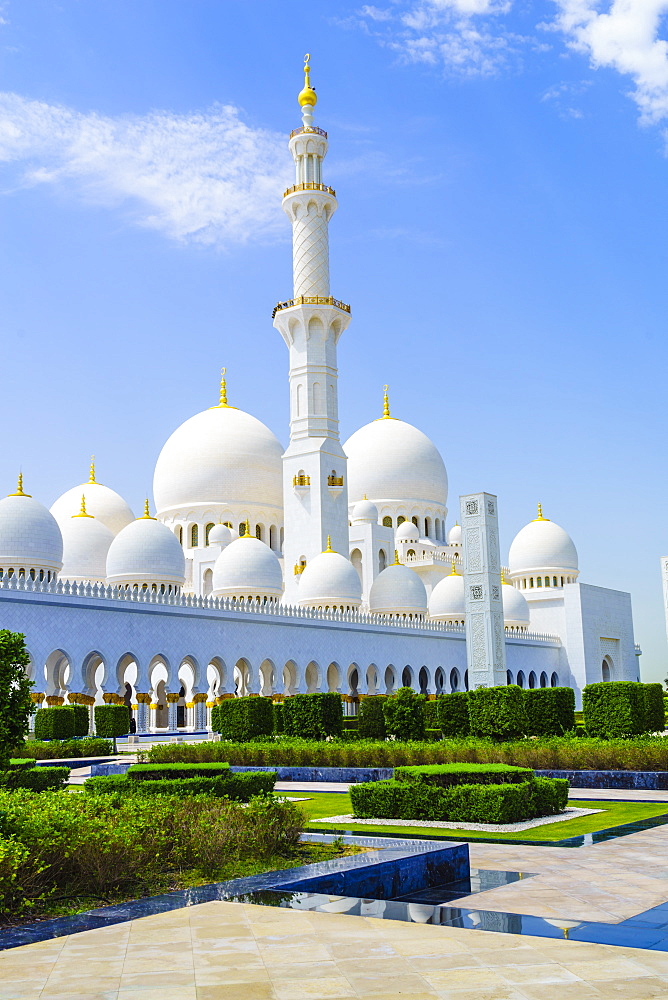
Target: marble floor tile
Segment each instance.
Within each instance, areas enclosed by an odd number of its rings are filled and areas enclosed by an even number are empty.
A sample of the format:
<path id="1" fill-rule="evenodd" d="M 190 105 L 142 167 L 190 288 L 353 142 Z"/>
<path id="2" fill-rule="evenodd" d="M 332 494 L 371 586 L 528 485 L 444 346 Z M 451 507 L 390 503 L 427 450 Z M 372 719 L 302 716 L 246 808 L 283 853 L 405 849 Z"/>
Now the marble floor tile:
<path id="1" fill-rule="evenodd" d="M 276 1000 L 328 1000 L 336 998 L 350 998 L 357 995 L 345 977 L 337 976 L 308 979 L 288 979 L 281 981 L 273 981 L 273 987 Z"/>

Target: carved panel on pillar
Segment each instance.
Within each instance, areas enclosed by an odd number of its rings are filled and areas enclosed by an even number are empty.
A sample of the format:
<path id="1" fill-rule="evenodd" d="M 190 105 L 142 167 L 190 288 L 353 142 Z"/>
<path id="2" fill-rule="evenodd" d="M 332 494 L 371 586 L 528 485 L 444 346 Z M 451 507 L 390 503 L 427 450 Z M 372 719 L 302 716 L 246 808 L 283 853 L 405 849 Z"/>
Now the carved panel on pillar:
<path id="1" fill-rule="evenodd" d="M 463 542 L 467 653 L 467 659 L 470 688 L 506 685 L 505 641 L 500 566 L 497 497 L 486 493 L 461 496 L 460 502 Z"/>

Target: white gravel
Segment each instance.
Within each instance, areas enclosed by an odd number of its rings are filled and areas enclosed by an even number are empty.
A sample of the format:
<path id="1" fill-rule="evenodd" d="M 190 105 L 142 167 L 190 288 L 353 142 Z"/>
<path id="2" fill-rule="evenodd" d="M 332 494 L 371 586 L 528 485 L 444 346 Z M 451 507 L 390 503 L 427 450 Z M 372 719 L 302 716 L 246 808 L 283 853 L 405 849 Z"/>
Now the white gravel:
<path id="1" fill-rule="evenodd" d="M 428 821 L 380 818 L 376 819 L 358 819 L 349 814 L 338 815 L 311 820 L 312 823 L 328 823 L 382 826 L 470 830 L 494 833 L 504 833 L 521 832 L 537 827 L 573 819 L 605 811 L 598 809 L 568 807 L 563 813 L 510 824 L 487 824 L 458 822 Z"/>

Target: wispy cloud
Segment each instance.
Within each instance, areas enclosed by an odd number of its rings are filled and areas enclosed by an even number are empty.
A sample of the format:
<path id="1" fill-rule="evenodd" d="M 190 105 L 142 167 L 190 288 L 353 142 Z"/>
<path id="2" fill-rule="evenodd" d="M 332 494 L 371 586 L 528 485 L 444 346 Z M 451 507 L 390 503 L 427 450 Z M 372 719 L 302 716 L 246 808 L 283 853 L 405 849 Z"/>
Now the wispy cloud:
<path id="1" fill-rule="evenodd" d="M 580 99 L 586 92 L 591 85 L 592 81 L 588 80 L 563 81 L 548 88 L 541 96 L 541 101 L 553 105 L 560 117 L 581 119 L 585 116 L 581 106 Z"/>
<path id="2" fill-rule="evenodd" d="M 284 135 L 246 125 L 236 107 L 217 104 L 204 112 L 178 115 L 164 110 L 141 115 L 112 117 L 32 100 L 13 93 L 0 93 L 0 160 L 6 192 L 16 186 L 48 185 L 65 189 L 74 196 L 99 205 L 123 207 L 133 223 L 158 230 L 172 239 L 221 246 L 271 239 L 285 232 L 285 221 L 280 208 L 280 194 L 291 178 L 291 164 Z"/>

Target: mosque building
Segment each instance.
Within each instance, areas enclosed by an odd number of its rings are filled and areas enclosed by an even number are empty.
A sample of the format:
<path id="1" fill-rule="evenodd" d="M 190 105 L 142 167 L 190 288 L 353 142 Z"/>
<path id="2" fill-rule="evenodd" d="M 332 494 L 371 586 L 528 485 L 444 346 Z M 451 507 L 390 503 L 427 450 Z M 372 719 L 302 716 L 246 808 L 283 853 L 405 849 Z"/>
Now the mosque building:
<path id="1" fill-rule="evenodd" d="M 224 369 L 218 403 L 191 417 L 171 434 L 158 456 L 153 481 L 154 515 L 148 503 L 138 518 L 119 494 L 97 481 L 94 463 L 87 481 L 65 492 L 48 510 L 25 491 L 21 476 L 16 490 L 0 502 L 0 619 L 2 626 L 25 633 L 37 701 L 46 703 L 124 701 L 133 707 L 139 731 L 206 727 L 215 698 L 261 693 L 278 699 L 303 691 L 339 691 L 352 712 L 360 696 L 389 693 L 405 683 L 429 695 L 467 688 L 466 592 L 467 554 L 461 527 L 448 518 L 448 477 L 440 452 L 422 431 L 392 414 L 386 385 L 382 414 L 342 443 L 339 436 L 337 344 L 351 320 L 350 307 L 330 292 L 328 226 L 337 206 L 336 192 L 323 181 L 328 134 L 312 121 L 317 100 L 306 58 L 304 87 L 299 96 L 303 123 L 289 135 L 296 182 L 283 193 L 283 208 L 293 228 L 293 297 L 276 304 L 272 321 L 286 344 L 289 360 L 290 426 L 287 450 L 262 422 L 229 402 Z M 507 681 L 525 686 L 571 685 L 577 692 L 592 681 L 640 679 L 629 594 L 580 583 L 577 551 L 567 532 L 541 512 L 516 535 L 498 580 L 502 600 Z"/>

